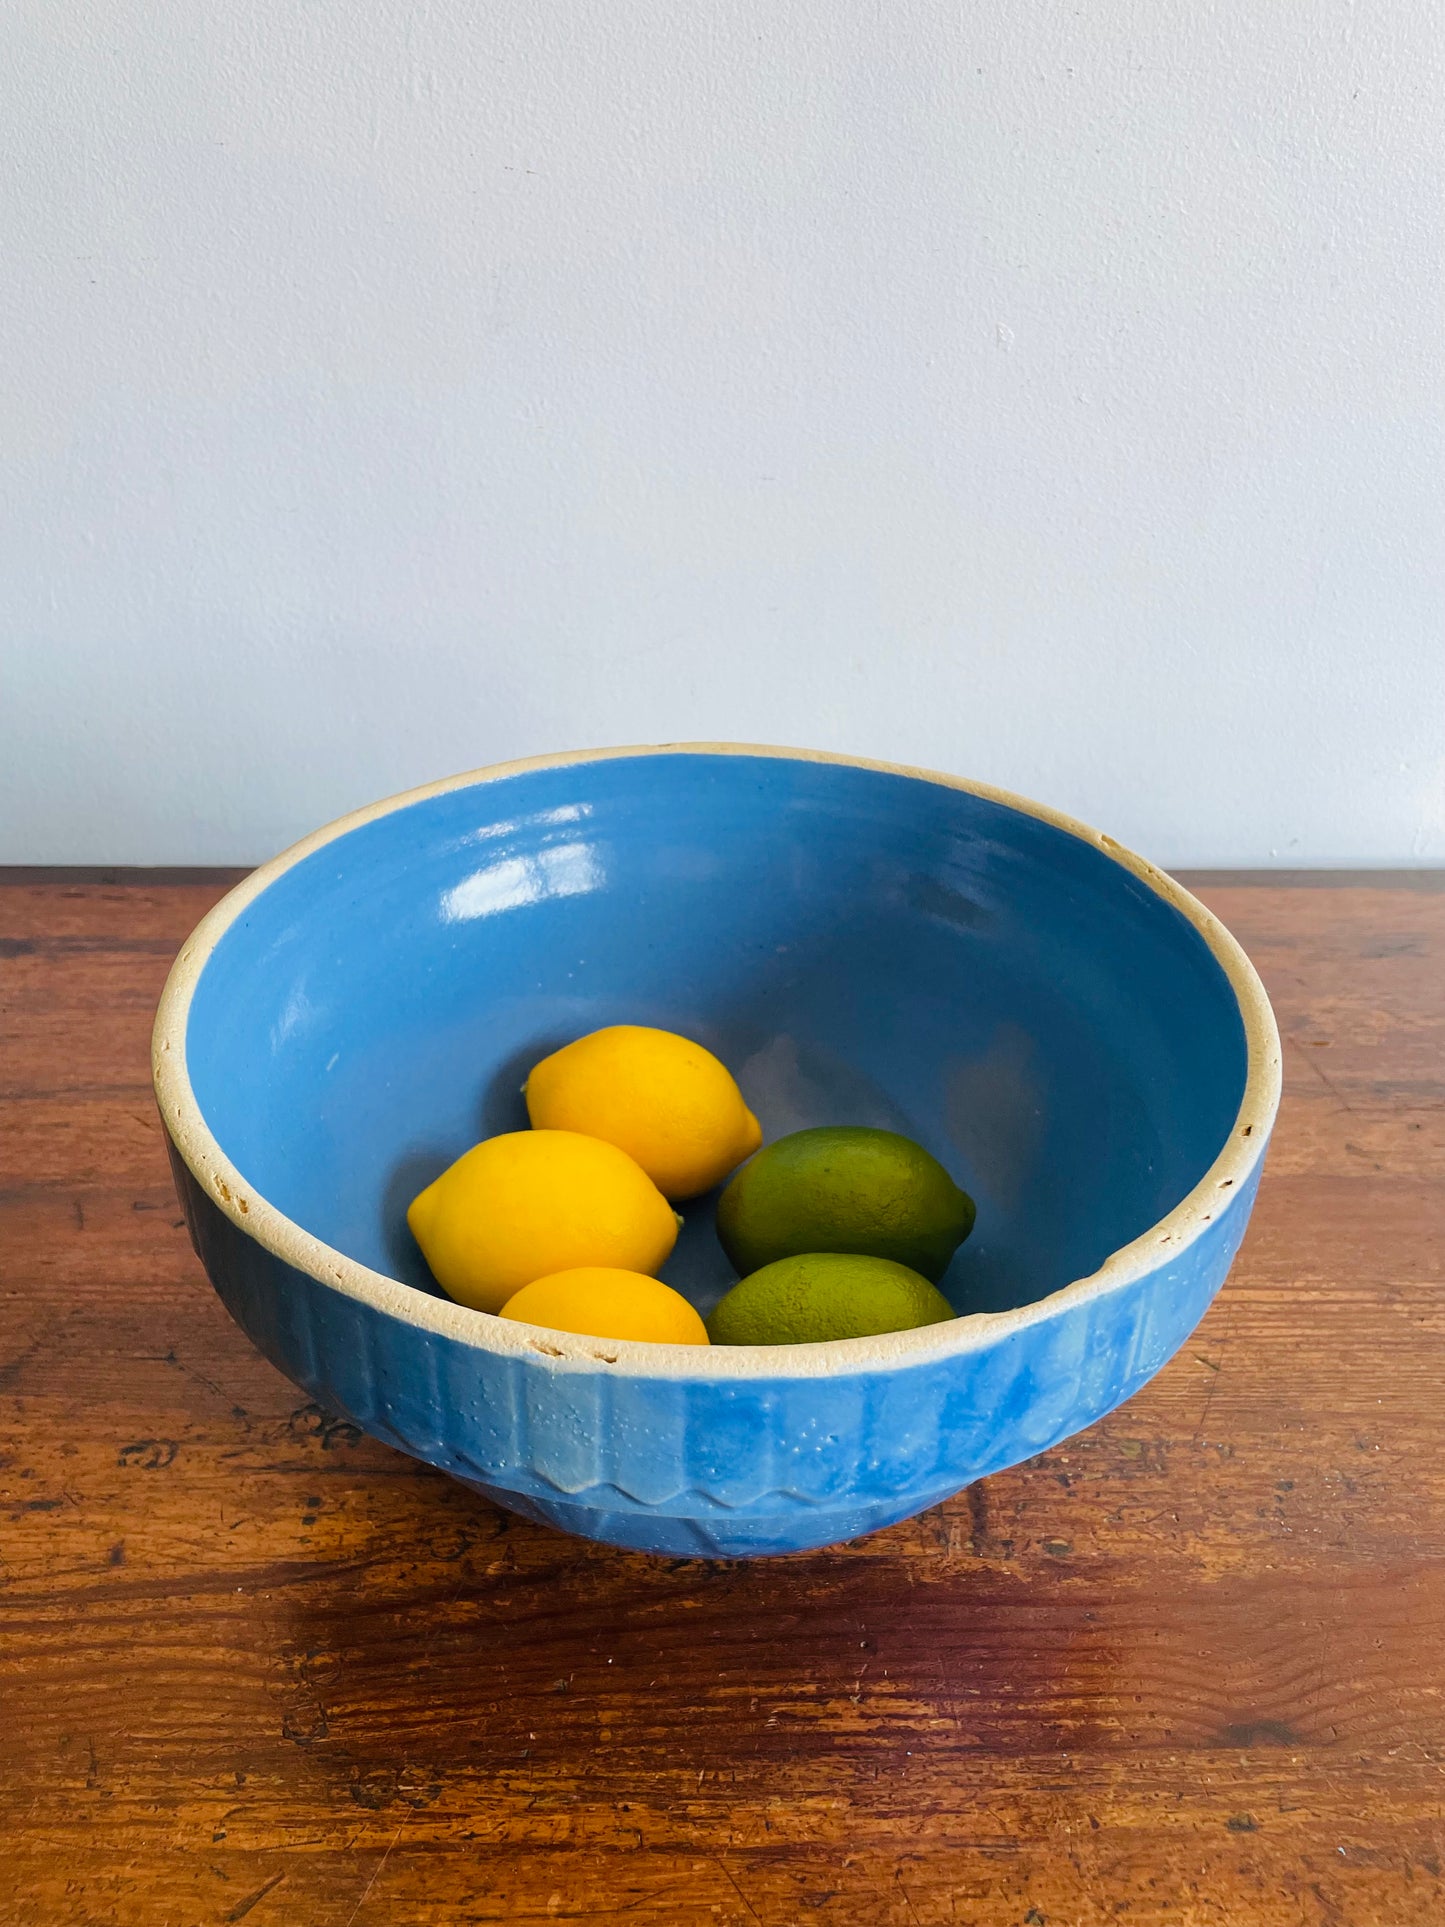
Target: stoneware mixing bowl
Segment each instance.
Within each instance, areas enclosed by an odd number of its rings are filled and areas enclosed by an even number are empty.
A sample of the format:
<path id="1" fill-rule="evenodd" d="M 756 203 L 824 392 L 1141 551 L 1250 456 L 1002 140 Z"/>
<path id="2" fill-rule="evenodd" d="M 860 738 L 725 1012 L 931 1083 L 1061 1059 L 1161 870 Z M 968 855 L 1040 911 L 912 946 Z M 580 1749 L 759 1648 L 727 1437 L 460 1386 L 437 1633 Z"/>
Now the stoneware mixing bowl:
<path id="1" fill-rule="evenodd" d="M 1089 1424 L 1140 1387 L 1188 1336 L 1226 1275 L 1250 1212 L 1280 1087 L 1278 1037 L 1260 981 L 1233 939 L 1197 901 L 1156 869 L 1086 826 L 1016 796 L 924 772 L 786 750 L 702 746 L 570 755 L 494 768 L 402 795 L 329 826 L 259 870 L 208 915 L 179 954 L 153 1038 L 155 1085 L 194 1246 L 229 1312 L 277 1367 L 323 1405 L 528 1517 L 631 1548 L 714 1557 L 780 1553 L 840 1541 L 905 1517 Z M 943 1281 L 958 1319 L 904 1334 L 796 1347 L 685 1348 L 570 1336 L 473 1313 L 438 1294 L 404 1226 L 407 1201 L 480 1136 L 526 1124 L 519 1089 L 530 1064 L 573 1036 L 623 1020 L 697 1036 L 733 1067 L 769 1138 L 817 1122 L 877 1123 L 917 1137 L 977 1198 L 978 1226 Z M 706 1199 L 693 1206 L 666 1275 L 706 1310 L 731 1280 Z"/>

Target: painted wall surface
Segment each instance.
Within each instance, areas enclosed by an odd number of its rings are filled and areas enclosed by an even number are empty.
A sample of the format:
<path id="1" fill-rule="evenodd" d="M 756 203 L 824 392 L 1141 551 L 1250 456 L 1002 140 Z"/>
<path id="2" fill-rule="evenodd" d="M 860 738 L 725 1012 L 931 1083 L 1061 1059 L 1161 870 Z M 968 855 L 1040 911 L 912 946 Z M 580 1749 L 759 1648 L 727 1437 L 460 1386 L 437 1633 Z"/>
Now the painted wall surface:
<path id="1" fill-rule="evenodd" d="M 436 775 L 542 749 L 688 737 L 828 746 L 978 775 L 1073 809 L 1167 863 L 1347 864 L 1445 861 L 1445 489 L 1442 485 L 1442 42 L 1436 10 L 1405 0 L 1115 0 L 1036 6 L 927 0 L 207 0 L 17 0 L 0 60 L 3 738 L 0 860 L 109 862 L 252 861 L 346 808 Z"/>

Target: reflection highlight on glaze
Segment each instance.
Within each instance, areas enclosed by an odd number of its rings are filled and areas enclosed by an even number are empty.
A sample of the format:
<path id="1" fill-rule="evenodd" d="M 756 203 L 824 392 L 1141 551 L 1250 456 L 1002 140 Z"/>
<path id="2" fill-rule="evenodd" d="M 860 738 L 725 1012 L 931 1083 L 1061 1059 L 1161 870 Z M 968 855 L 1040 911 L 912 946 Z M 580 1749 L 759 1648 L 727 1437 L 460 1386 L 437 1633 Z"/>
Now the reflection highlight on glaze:
<path id="1" fill-rule="evenodd" d="M 304 981 L 298 981 L 290 990 L 277 1020 L 271 1027 L 269 1040 L 272 1051 L 277 1051 L 294 1036 L 314 1026 L 319 1013 L 309 998 Z"/>
<path id="2" fill-rule="evenodd" d="M 445 892 L 440 901 L 440 919 L 446 923 L 470 921 L 550 899 L 590 893 L 602 887 L 606 879 L 595 845 L 575 842 L 557 845 L 530 855 L 507 858 L 478 870 Z"/>
<path id="3" fill-rule="evenodd" d="M 523 818 L 498 820 L 483 824 L 468 833 L 463 842 L 484 844 L 511 837 L 522 831 L 544 831 L 580 822 L 592 815 L 591 803 L 576 803 L 533 813 Z"/>

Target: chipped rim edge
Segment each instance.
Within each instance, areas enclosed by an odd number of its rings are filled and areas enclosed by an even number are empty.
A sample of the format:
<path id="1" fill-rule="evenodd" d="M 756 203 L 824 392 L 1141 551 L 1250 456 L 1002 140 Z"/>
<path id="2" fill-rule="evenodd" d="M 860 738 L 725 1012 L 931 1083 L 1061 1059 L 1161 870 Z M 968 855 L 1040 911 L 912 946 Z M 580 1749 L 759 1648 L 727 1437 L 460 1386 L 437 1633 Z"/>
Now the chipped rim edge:
<path id="1" fill-rule="evenodd" d="M 1276 1022 L 1263 985 L 1238 941 L 1202 903 L 1158 867 L 1079 819 L 998 787 L 926 769 L 828 752 L 764 745 L 704 742 L 633 746 L 551 754 L 496 764 L 414 788 L 338 818 L 255 869 L 204 917 L 180 949 L 160 999 L 152 1039 L 153 1082 L 164 1125 L 193 1178 L 236 1227 L 284 1262 L 329 1288 L 410 1324 L 478 1350 L 574 1371 L 623 1366 L 628 1377 L 705 1380 L 824 1377 L 925 1364 L 983 1349 L 1026 1327 L 1042 1324 L 1146 1277 L 1192 1244 L 1243 1189 L 1264 1154 L 1281 1097 L 1281 1048 Z M 1173 1210 L 1109 1256 L 1096 1271 L 1014 1310 L 973 1314 L 900 1333 L 784 1347 L 710 1347 L 600 1340 L 502 1320 L 415 1289 L 346 1256 L 305 1230 L 260 1195 L 229 1161 L 205 1120 L 189 1080 L 184 1043 L 193 995 L 211 954 L 230 926 L 279 877 L 330 843 L 372 822 L 434 797 L 528 773 L 652 755 L 761 757 L 866 769 L 965 792 L 1039 820 L 1095 847 L 1182 914 L 1200 934 L 1230 983 L 1245 1032 L 1248 1065 L 1241 1104 L 1224 1146 L 1203 1177 Z"/>

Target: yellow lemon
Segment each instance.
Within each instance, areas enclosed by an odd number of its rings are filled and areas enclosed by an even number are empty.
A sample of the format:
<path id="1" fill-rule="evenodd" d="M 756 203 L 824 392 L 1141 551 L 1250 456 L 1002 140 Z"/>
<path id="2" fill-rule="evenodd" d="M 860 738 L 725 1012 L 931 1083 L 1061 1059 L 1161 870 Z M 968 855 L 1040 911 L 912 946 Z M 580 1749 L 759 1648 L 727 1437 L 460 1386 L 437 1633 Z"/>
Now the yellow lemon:
<path id="1" fill-rule="evenodd" d="M 634 1159 L 668 1198 L 687 1199 L 709 1190 L 761 1145 L 762 1131 L 727 1068 L 705 1048 L 675 1033 L 643 1026 L 617 1025 L 595 1031 L 551 1054 L 532 1070 L 524 1091 L 533 1126 L 583 1132 L 619 1147 Z"/>
<path id="2" fill-rule="evenodd" d="M 626 1153 L 600 1139 L 565 1130 L 543 1130 L 499 1135 L 470 1149 L 412 1201 L 406 1220 L 436 1278 L 450 1296 L 480 1311 L 496 1312 L 522 1287 L 538 1277 L 584 1265 L 615 1265 L 630 1270 L 657 1271 L 673 1249 L 680 1221 L 646 1173 Z"/>
<path id="3" fill-rule="evenodd" d="M 699 1314 L 683 1296 L 655 1278 L 631 1270 L 587 1265 L 532 1280 L 504 1304 L 500 1316 L 560 1331 L 605 1338 L 701 1345 L 709 1344 L 708 1330 Z"/>

